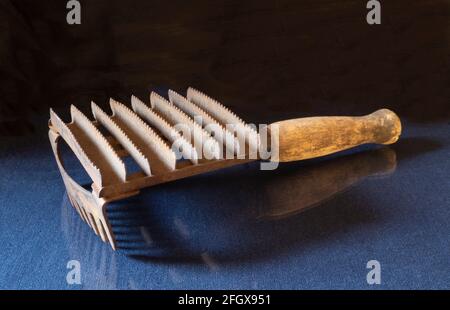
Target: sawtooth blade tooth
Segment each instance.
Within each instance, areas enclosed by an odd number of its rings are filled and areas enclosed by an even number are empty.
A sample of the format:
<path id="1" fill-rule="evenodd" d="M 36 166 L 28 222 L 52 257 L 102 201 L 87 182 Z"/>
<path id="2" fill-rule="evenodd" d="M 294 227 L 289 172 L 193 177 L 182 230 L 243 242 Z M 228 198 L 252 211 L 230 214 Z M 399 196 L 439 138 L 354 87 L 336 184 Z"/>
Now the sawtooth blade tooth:
<path id="1" fill-rule="evenodd" d="M 102 178 L 100 170 L 93 162 L 85 152 L 81 146 L 79 142 L 73 133 L 70 129 L 52 109 L 50 109 L 50 116 L 52 125 L 56 127 L 59 133 L 66 142 L 76 154 L 81 157 L 80 160 L 81 164 L 82 164 L 94 183 L 100 186 L 102 185 Z"/>
<path id="2" fill-rule="evenodd" d="M 202 134 L 202 138 L 204 149 L 208 152 L 207 156 L 216 159 L 220 159 L 221 156 L 220 151 L 220 147 L 217 141 L 206 131 L 185 113 L 165 99 L 159 95 L 152 91 L 150 98 L 151 104 L 153 109 L 167 117 L 172 116 L 175 123 L 181 123 L 191 127 L 194 136 L 196 132 L 200 132 Z M 211 144 L 211 149 L 215 150 L 211 152 L 208 151 L 210 148 L 206 145 Z M 197 152 L 201 152 L 203 150 L 197 150 Z"/>
<path id="3" fill-rule="evenodd" d="M 222 127 L 222 125 L 220 124 L 209 115 L 206 111 L 195 105 L 194 105 L 184 97 L 172 90 L 168 90 L 169 102 L 176 106 L 191 117 L 198 115 L 202 116 L 203 120 L 208 124 L 212 123 L 217 124 Z"/>
<path id="4" fill-rule="evenodd" d="M 93 102 L 91 102 L 92 111 L 95 118 L 98 121 L 116 138 L 128 152 L 132 156 L 147 175 L 151 176 L 151 167 L 149 159 L 141 150 L 129 137 L 123 130 L 112 118 Z"/>
<path id="5" fill-rule="evenodd" d="M 169 99 L 172 104 L 176 106 L 195 120 L 195 116 L 201 116 L 202 120 L 205 125 L 205 127 L 209 125 L 215 125 L 220 126 L 225 136 L 225 146 L 227 150 L 237 154 L 239 153 L 239 143 L 232 133 L 228 130 L 223 125 L 213 118 L 210 114 L 200 107 L 196 105 L 183 96 L 172 90 L 169 90 L 168 93 Z M 233 145 L 231 147 L 226 141 L 233 141 Z"/>
<path id="6" fill-rule="evenodd" d="M 127 179 L 125 164 L 104 136 L 92 122 L 79 110 L 73 105 L 71 105 L 71 111 L 72 121 L 79 124 L 84 130 L 86 135 L 90 135 L 95 143 L 100 144 L 100 150 L 104 151 L 104 156 L 112 162 L 111 167 L 114 172 L 118 175 L 122 182 L 125 182 Z"/>
<path id="7" fill-rule="evenodd" d="M 230 120 L 232 124 L 236 124 L 240 123 L 241 125 L 245 126 L 250 130 L 257 134 L 257 131 L 251 127 L 238 116 L 228 108 L 221 103 L 205 94 L 189 86 L 187 93 L 187 100 L 188 100 L 201 106 L 205 110 L 212 114 L 212 116 L 218 116 L 222 115 Z M 196 102 L 195 98 L 203 99 L 202 101 Z"/>
<path id="8" fill-rule="evenodd" d="M 134 112 L 147 121 L 153 126 L 159 130 L 167 139 L 173 143 L 176 141 L 181 141 L 183 157 L 190 160 L 194 164 L 198 164 L 198 155 L 196 150 L 193 145 L 189 142 L 182 136 L 164 119 L 160 115 L 156 113 L 135 96 L 132 96 L 131 102 Z"/>
<path id="9" fill-rule="evenodd" d="M 260 141 L 258 132 L 253 128 L 246 123 L 232 111 L 216 100 L 201 92 L 191 87 L 189 87 L 187 91 L 187 99 L 198 105 L 220 121 L 225 124 L 231 124 L 240 125 L 245 128 L 246 139 L 250 145 L 253 150 L 258 150 Z"/>
<path id="10" fill-rule="evenodd" d="M 119 116 L 128 120 L 129 124 L 137 125 L 145 134 L 142 138 L 143 140 L 151 142 L 152 150 L 155 156 L 159 158 L 164 165 L 170 170 L 176 170 L 176 155 L 161 137 L 143 120 L 135 113 L 129 108 L 123 104 L 118 102 L 113 99 L 110 99 L 110 103 L 114 116 Z"/>
<path id="11" fill-rule="evenodd" d="M 202 108 L 210 113 L 213 117 L 217 117 L 220 114 L 229 119 L 227 122 L 235 124 L 236 123 L 240 123 L 245 126 L 247 124 L 238 116 L 227 107 L 222 104 L 216 100 L 212 98 L 200 91 L 191 87 L 189 87 L 187 91 L 187 100 L 194 102 Z M 200 102 L 197 102 L 196 98 L 197 99 L 204 99 Z"/>

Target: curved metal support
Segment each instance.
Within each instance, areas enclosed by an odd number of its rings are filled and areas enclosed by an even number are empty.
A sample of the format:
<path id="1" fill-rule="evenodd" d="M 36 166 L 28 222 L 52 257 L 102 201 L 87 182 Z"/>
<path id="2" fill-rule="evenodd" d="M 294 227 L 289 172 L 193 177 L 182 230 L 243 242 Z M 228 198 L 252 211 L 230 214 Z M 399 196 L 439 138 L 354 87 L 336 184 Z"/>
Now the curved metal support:
<path id="1" fill-rule="evenodd" d="M 79 214 L 81 218 L 85 221 L 104 242 L 108 242 L 115 251 L 116 249 L 116 240 L 106 212 L 106 205 L 113 200 L 106 200 L 108 199 L 98 197 L 94 192 L 90 192 L 73 180 L 66 171 L 60 155 L 59 144 L 60 135 L 51 129 L 49 131 L 49 137 L 56 161 L 64 182 L 67 192 L 68 197 L 72 205 Z M 135 192 L 125 196 L 127 197 L 136 194 Z M 124 196 L 113 199 L 115 200 L 124 198 Z"/>

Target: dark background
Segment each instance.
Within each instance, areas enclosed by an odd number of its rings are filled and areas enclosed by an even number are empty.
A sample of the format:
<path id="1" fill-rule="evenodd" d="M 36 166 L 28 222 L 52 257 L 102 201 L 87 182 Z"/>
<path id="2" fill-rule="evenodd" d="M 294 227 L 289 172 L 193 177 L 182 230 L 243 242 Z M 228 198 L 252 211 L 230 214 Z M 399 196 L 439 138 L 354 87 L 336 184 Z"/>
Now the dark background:
<path id="1" fill-rule="evenodd" d="M 366 0 L 192 1 L 104 0 L 82 1 L 82 24 L 69 26 L 66 22 L 66 0 L 0 0 L 0 136 L 21 135 L 46 127 L 46 123 L 36 123 L 34 116 L 48 116 L 48 108 L 53 107 L 67 119 L 69 104 L 74 104 L 86 111 L 92 99 L 105 108 L 109 96 L 127 102 L 132 93 L 146 100 L 150 90 L 162 87 L 184 92 L 187 86 L 197 87 L 223 102 L 249 121 L 259 122 L 313 115 L 369 113 L 381 107 L 393 108 L 404 120 L 427 122 L 448 120 L 450 115 L 450 0 L 422 1 L 382 1 L 382 24 L 369 26 L 366 22 Z"/>
<path id="2" fill-rule="evenodd" d="M 449 185 L 450 123 L 450 0 L 382 0 L 382 25 L 371 26 L 366 23 L 366 0 L 228 1 L 202 1 L 98 0 L 82 1 L 82 25 L 69 27 L 66 22 L 66 0 L 0 0 L 0 289 L 348 289 L 450 289 L 450 196 Z M 74 104 L 90 116 L 89 104 L 92 99 L 105 109 L 110 96 L 127 103 L 132 92 L 147 102 L 149 91 L 172 88 L 183 93 L 190 84 L 219 99 L 249 121 L 257 123 L 313 115 L 361 115 L 386 106 L 399 113 L 404 129 L 400 140 L 388 148 L 368 145 L 323 158 L 283 164 L 275 171 L 260 171 L 258 162 L 156 186 L 107 208 L 119 245 L 118 255 L 99 239 L 71 206 L 47 138 L 49 107 L 69 121 L 69 104 Z M 68 260 L 81 260 L 83 286 L 69 286 L 66 281 Z M 382 286 L 368 286 L 366 263 L 374 258 L 382 264 Z M 66 169 L 75 180 L 90 180 L 75 157 L 63 156 Z"/>

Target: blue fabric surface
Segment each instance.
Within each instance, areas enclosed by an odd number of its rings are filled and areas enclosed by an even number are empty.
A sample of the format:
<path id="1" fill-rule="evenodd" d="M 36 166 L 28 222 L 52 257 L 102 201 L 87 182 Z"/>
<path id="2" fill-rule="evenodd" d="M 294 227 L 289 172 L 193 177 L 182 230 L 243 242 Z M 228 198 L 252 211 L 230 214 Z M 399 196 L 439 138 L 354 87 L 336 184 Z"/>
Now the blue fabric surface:
<path id="1" fill-rule="evenodd" d="M 120 249 L 115 253 L 95 235 L 69 204 L 62 181 L 45 134 L 29 138 L 1 139 L 0 160 L 0 289 L 378 289 L 450 289 L 450 144 L 449 123 L 430 125 L 406 124 L 402 139 L 388 151 L 371 147 L 359 148 L 360 153 L 284 165 L 274 171 L 260 171 L 258 164 L 250 164 L 150 188 L 138 196 L 110 206 L 109 213 Z M 381 263 L 381 285 L 369 286 L 366 281 L 366 262 L 374 259 Z M 68 260 L 80 260 L 82 285 L 67 285 L 66 280 Z M 74 159 L 67 160 L 68 173 L 81 180 L 85 177 Z"/>

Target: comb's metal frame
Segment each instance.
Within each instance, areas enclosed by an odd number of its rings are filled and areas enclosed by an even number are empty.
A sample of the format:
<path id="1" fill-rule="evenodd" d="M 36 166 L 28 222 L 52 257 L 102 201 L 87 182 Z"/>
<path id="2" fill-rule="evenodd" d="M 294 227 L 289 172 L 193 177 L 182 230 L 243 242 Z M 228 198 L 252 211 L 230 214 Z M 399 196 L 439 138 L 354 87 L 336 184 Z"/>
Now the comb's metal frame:
<path id="1" fill-rule="evenodd" d="M 209 132 L 194 122 L 193 113 L 186 114 L 172 103 L 155 94 L 151 95 L 152 100 L 158 100 L 159 109 L 148 108 L 147 113 L 152 113 L 152 117 L 145 117 L 142 111 L 144 107 L 133 97 L 133 110 L 111 99 L 112 117 L 92 103 L 92 111 L 96 120 L 92 121 L 74 106 L 71 107 L 72 123 L 65 124 L 51 109 L 49 125 L 49 137 L 59 170 L 62 176 L 70 202 L 82 218 L 104 242 L 108 242 L 115 251 L 117 247 L 116 239 L 109 220 L 106 208 L 109 203 L 139 194 L 141 189 L 167 182 L 223 168 L 254 161 L 249 155 L 252 147 L 260 141 L 257 133 L 231 112 L 216 101 L 190 88 L 189 95 L 193 94 L 202 100 L 205 111 L 193 100 L 190 104 L 197 106 L 203 117 L 207 117 L 209 125 L 214 119 L 209 113 L 214 112 L 215 116 L 226 115 L 221 119 L 226 120 L 249 133 L 242 142 L 248 147 L 249 151 L 244 158 L 226 159 L 223 150 L 229 151 L 227 145 L 221 145 L 222 157 L 220 158 L 185 161 L 173 164 L 174 151 L 169 148 L 164 140 L 165 133 L 169 132 L 174 123 L 166 119 L 160 110 L 165 104 L 168 111 L 193 126 L 200 129 L 204 138 L 213 139 Z M 61 138 L 68 144 L 92 180 L 92 192 L 88 191 L 71 178 L 66 171 L 60 154 L 59 145 Z M 141 168 L 141 172 L 128 174 L 122 158 L 130 155 Z M 182 145 L 189 145 L 189 149 L 195 152 L 195 146 L 185 139 L 181 139 Z M 102 125 L 111 135 L 106 137 L 97 129 Z M 188 100 L 177 94 L 177 100 Z M 223 129 L 225 124 L 222 120 L 218 125 Z M 170 100 L 175 92 L 170 91 Z M 232 143 L 238 144 L 234 139 Z M 230 133 L 224 132 L 229 137 Z"/>

